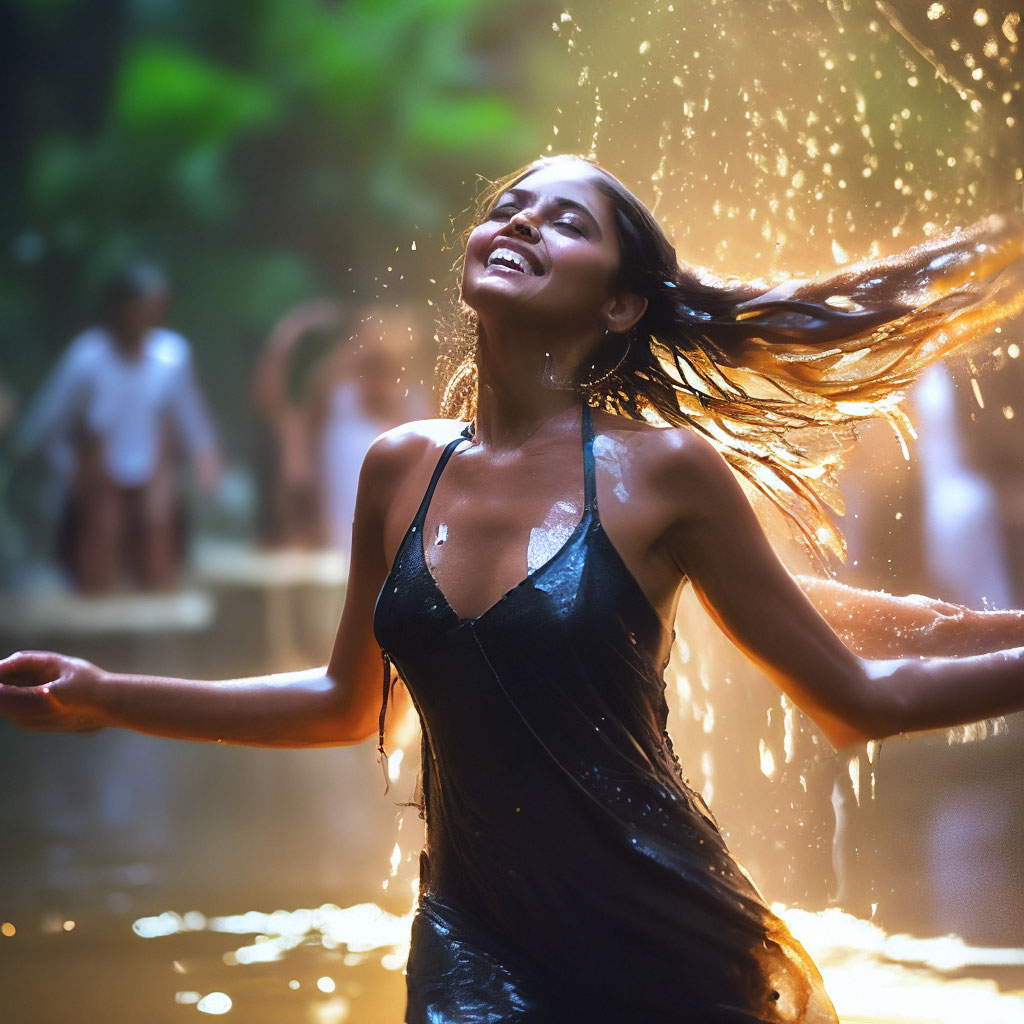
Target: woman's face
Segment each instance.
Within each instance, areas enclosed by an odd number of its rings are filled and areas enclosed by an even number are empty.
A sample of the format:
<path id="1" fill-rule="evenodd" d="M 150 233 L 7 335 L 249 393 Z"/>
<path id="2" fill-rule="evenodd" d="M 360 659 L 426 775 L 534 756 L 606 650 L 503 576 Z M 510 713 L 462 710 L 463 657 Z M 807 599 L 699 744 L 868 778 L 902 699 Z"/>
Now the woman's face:
<path id="1" fill-rule="evenodd" d="M 613 295 L 620 262 L 612 201 L 596 188 L 597 173 L 583 162 L 566 158 L 532 172 L 499 197 L 484 221 L 471 232 L 467 245 L 462 287 L 462 299 L 486 321 L 487 316 L 511 317 L 547 328 L 605 331 L 606 312 Z"/>

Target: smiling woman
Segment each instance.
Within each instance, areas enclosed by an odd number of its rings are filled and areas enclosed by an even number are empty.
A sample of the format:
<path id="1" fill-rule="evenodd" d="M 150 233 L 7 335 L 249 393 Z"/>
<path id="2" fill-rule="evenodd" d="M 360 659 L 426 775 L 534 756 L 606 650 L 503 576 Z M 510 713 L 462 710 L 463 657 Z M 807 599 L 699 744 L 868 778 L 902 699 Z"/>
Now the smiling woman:
<path id="1" fill-rule="evenodd" d="M 346 601 L 330 664 L 307 673 L 215 682 L 115 675 L 57 654 L 21 653 L 0 664 L 0 711 L 25 728 L 77 729 L 120 726 L 164 735 L 276 746 L 363 742 L 376 732 L 382 754 L 393 663 L 412 696 L 423 730 L 423 803 L 427 832 L 408 972 L 408 1024 L 561 1024 L 566 1021 L 835 1023 L 836 1017 L 814 965 L 730 855 L 709 809 L 685 781 L 666 729 L 665 673 L 679 593 L 688 581 L 722 627 L 837 744 L 979 719 L 1024 707 L 1023 616 L 961 611 L 960 624 L 988 654 L 951 659 L 859 657 L 836 636 L 774 554 L 728 462 L 781 502 L 819 543 L 829 489 L 824 451 L 857 417 L 894 411 L 900 388 L 929 360 L 995 323 L 1021 302 L 1021 226 L 994 218 L 959 236 L 823 280 L 776 285 L 715 282 L 682 267 L 648 210 L 611 175 L 583 159 L 561 158 L 533 164 L 497 185 L 467 239 L 461 289 L 465 351 L 448 365 L 450 418 L 411 423 L 382 435 L 368 452 L 361 473 Z M 886 598 L 897 635 L 910 612 Z M 862 594 L 865 617 L 879 603 Z"/>
<path id="2" fill-rule="evenodd" d="M 653 423 L 694 425 L 742 470 L 755 463 L 774 471 L 777 494 L 793 479 L 820 503 L 812 461 L 780 458 L 798 443 L 774 435 L 780 427 L 829 430 L 836 448 L 841 426 L 887 410 L 914 369 L 939 353 L 934 337 L 947 330 L 960 340 L 1011 310 L 1021 294 L 997 276 L 1021 253 L 1018 226 L 994 219 L 957 238 L 825 280 L 778 287 L 713 283 L 683 269 L 650 215 L 616 180 L 588 162 L 563 158 L 534 164 L 489 189 L 467 241 L 462 272 L 465 365 L 449 373 L 448 407 L 474 422 L 444 446 L 417 508 L 415 488 L 384 530 L 391 569 L 376 608 L 375 633 L 411 690 L 424 727 L 423 795 L 428 834 L 409 980 L 409 1021 L 686 1020 L 834 1021 L 816 968 L 728 854 L 710 812 L 682 779 L 667 733 L 662 679 L 680 587 L 688 578 L 720 623 L 839 744 L 981 711 L 930 666 L 919 680 L 910 664 L 860 661 L 840 644 L 778 564 L 721 457 L 693 431 L 659 430 Z M 1001 682 L 989 681 L 989 700 L 1020 706 L 1018 652 Z M 728 374 L 758 376 L 763 388 L 731 386 Z M 528 558 L 538 534 L 548 537 L 546 561 Z M 958 669 L 968 676 L 994 675 L 982 661 Z M 979 280 L 981 241 L 993 251 Z M 814 520 L 800 524 L 819 542 Z"/>

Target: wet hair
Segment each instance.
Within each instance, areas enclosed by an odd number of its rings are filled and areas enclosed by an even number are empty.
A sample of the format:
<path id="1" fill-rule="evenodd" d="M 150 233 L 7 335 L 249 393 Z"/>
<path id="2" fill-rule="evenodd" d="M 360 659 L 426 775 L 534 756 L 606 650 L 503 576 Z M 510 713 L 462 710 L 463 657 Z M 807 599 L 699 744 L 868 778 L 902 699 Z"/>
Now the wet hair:
<path id="1" fill-rule="evenodd" d="M 593 407 L 634 419 L 670 426 L 688 425 L 709 439 L 739 473 L 786 515 L 815 554 L 844 556 L 846 543 L 828 511 L 844 511 L 836 475 L 859 421 L 878 416 L 888 420 L 902 441 L 914 432 L 898 404 L 923 367 L 987 334 L 1002 321 L 1024 308 L 1024 217 L 994 215 L 954 234 L 925 242 L 893 256 L 848 265 L 821 277 L 771 283 L 721 278 L 679 262 L 673 246 L 646 206 L 609 172 L 584 157 L 549 157 L 537 161 L 486 187 L 475 203 L 473 222 L 478 224 L 503 193 L 534 171 L 569 158 L 592 167 L 595 187 L 612 202 L 620 252 L 618 287 L 646 297 L 647 310 L 630 332 L 603 341 L 579 388 Z M 445 325 L 438 374 L 442 415 L 469 420 L 476 414 L 475 354 L 478 328 L 474 312 L 462 304 Z"/>
<path id="2" fill-rule="evenodd" d="M 110 323 L 125 305 L 141 297 L 170 291 L 170 281 L 164 270 L 157 263 L 140 260 L 125 264 L 107 278 L 101 289 L 99 304 L 99 318 L 104 322 Z"/>

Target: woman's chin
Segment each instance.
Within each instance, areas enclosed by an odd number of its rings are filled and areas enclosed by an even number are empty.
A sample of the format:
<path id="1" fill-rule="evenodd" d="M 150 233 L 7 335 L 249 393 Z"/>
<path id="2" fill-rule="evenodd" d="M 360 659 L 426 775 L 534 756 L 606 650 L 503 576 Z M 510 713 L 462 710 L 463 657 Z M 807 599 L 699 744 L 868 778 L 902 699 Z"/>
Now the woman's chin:
<path id="1" fill-rule="evenodd" d="M 524 311 L 530 307 L 534 298 L 528 286 L 529 282 L 510 280 L 511 275 L 482 274 L 472 282 L 464 283 L 461 296 L 461 301 L 480 316 L 495 314 L 507 314 L 515 310 Z"/>

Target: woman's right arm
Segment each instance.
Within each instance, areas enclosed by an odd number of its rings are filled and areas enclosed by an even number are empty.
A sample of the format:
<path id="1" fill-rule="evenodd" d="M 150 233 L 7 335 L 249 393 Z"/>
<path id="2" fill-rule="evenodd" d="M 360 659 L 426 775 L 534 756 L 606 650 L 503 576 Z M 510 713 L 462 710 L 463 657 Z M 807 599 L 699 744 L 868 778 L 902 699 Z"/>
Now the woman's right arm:
<path id="1" fill-rule="evenodd" d="M 55 731 L 85 731 L 116 726 L 165 737 L 275 747 L 307 747 L 357 743 L 376 734 L 381 697 L 381 659 L 372 628 L 373 608 L 388 571 L 383 544 L 384 515 L 397 481 L 403 478 L 409 446 L 384 436 L 371 447 L 361 470 L 353 530 L 352 558 L 343 613 L 328 666 L 298 672 L 228 680 L 197 680 L 107 672 L 83 660 L 48 652 L 20 652 L 0 661 L 0 714 L 20 728 Z"/>

